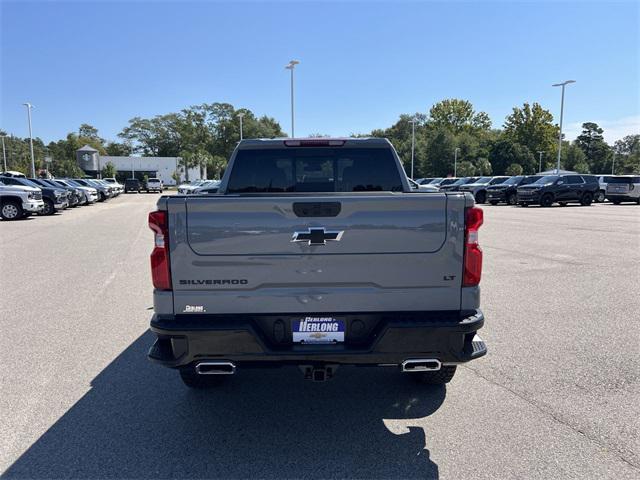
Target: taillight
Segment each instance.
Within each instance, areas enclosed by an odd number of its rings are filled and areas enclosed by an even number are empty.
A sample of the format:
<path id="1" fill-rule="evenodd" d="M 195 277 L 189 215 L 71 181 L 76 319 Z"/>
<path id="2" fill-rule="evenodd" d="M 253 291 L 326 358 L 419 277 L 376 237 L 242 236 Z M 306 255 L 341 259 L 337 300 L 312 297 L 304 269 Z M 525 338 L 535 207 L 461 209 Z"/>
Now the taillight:
<path id="1" fill-rule="evenodd" d="M 154 233 L 154 248 L 150 256 L 152 277 L 153 284 L 156 289 L 165 290 L 172 290 L 171 280 L 169 254 L 169 240 L 168 231 L 167 212 L 163 211 L 155 211 L 149 213 L 148 222 L 150 228 Z"/>
<path id="2" fill-rule="evenodd" d="M 464 253 L 463 276 L 462 287 L 476 286 L 480 283 L 482 268 L 482 252 L 478 242 L 478 232 L 480 227 L 483 223 L 483 210 L 477 207 L 472 207 L 465 210 L 465 238 Z"/>

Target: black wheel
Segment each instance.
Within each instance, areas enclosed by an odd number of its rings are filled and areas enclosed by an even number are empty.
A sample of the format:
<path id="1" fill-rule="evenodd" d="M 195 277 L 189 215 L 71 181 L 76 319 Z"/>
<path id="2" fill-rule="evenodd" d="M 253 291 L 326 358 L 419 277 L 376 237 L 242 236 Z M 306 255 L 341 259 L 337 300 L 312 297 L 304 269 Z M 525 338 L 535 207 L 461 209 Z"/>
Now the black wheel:
<path id="1" fill-rule="evenodd" d="M 476 195 L 475 197 L 476 203 L 481 204 L 485 203 L 486 199 L 486 192 L 484 191 L 479 191 Z"/>
<path id="2" fill-rule="evenodd" d="M 594 197 L 595 202 L 600 203 L 604 202 L 605 200 L 605 192 L 601 190 L 599 190 L 596 194 L 595 199 Z"/>
<path id="3" fill-rule="evenodd" d="M 100 202 L 104 202 L 105 201 L 107 197 L 106 196 L 103 192 L 100 192 L 99 195 L 99 200 Z"/>
<path id="4" fill-rule="evenodd" d="M 493 200 L 489 202 L 490 204 L 495 206 L 496 205 L 498 204 L 498 201 Z"/>
<path id="5" fill-rule="evenodd" d="M 512 193 L 507 196 L 507 204 L 510 205 L 516 205 L 517 201 L 517 195 L 514 193 Z"/>
<path id="6" fill-rule="evenodd" d="M 585 192 L 582 197 L 580 201 L 581 205 L 586 206 L 590 206 L 593 201 L 594 195 L 590 192 Z"/>
<path id="7" fill-rule="evenodd" d="M 21 205 L 17 202 L 12 200 L 8 200 L 3 203 L 0 209 L 0 217 L 5 220 L 16 220 L 23 217 L 23 210 Z"/>
<path id="8" fill-rule="evenodd" d="M 518 204 L 522 207 L 528 207 L 528 204 L 525 202 L 521 202 Z"/>
<path id="9" fill-rule="evenodd" d="M 43 215 L 51 215 L 56 212 L 54 205 L 52 201 L 48 199 L 44 199 L 44 208 L 41 213 Z"/>
<path id="10" fill-rule="evenodd" d="M 448 383 L 453 379 L 457 368 L 455 365 L 444 365 L 438 371 L 414 373 L 409 374 L 418 382 L 423 384 L 436 385 L 440 385 Z"/>
<path id="11" fill-rule="evenodd" d="M 542 207 L 550 207 L 553 203 L 553 195 L 549 193 L 547 193 L 543 195 L 541 199 L 540 204 Z"/>
<path id="12" fill-rule="evenodd" d="M 567 202 L 559 202 L 559 204 L 561 207 L 565 207 L 567 206 Z"/>
<path id="13" fill-rule="evenodd" d="M 612 200 L 612 202 L 614 205 L 618 205 L 622 202 L 619 200 Z"/>
<path id="14" fill-rule="evenodd" d="M 207 389 L 215 387 L 224 382 L 224 375 L 205 375 L 197 374 L 192 366 L 181 368 L 179 371 L 181 379 L 186 386 L 193 389 Z"/>

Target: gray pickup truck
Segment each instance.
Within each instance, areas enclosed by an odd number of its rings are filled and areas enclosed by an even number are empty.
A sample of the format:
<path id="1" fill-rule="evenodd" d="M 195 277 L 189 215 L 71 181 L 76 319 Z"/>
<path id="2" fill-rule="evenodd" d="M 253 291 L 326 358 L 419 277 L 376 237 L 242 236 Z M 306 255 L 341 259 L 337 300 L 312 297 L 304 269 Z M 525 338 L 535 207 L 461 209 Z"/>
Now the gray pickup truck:
<path id="1" fill-rule="evenodd" d="M 155 309 L 150 328 L 157 337 L 148 354 L 151 360 L 178 370 L 187 387 L 208 388 L 226 376 L 251 367 L 298 365 L 307 379 L 322 381 L 332 377 L 339 365 L 391 367 L 427 383 L 448 383 L 455 373 L 456 365 L 485 355 L 487 347 L 477 334 L 485 320 L 479 308 L 482 253 L 478 245 L 478 231 L 484 217 L 469 193 L 423 192 L 411 186 L 392 145 L 385 139 L 309 139 L 243 140 L 235 150 L 216 194 L 162 196 L 148 222 L 156 237 L 151 257 Z"/>

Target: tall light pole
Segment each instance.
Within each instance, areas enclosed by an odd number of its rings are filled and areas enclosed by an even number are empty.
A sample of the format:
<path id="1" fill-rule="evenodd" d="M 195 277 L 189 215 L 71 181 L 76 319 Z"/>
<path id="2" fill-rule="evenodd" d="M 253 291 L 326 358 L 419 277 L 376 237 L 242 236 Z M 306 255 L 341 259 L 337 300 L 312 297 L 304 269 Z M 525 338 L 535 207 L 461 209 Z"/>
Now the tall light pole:
<path id="1" fill-rule="evenodd" d="M 457 155 L 460 148 L 456 147 L 454 151 L 454 177 L 457 177 Z"/>
<path id="2" fill-rule="evenodd" d="M 240 141 L 244 140 L 243 139 L 243 119 L 244 113 L 240 113 L 238 114 L 240 125 Z"/>
<path id="3" fill-rule="evenodd" d="M 558 88 L 558 86 L 562 87 L 561 101 L 560 124 L 559 136 L 558 145 L 557 168 L 556 174 L 560 172 L 560 166 L 562 143 L 562 136 L 563 116 L 564 94 L 566 85 L 571 83 L 575 83 L 575 80 L 568 80 L 561 83 L 551 85 Z"/>
<path id="4" fill-rule="evenodd" d="M 613 152 L 612 165 L 612 175 L 615 175 L 615 162 L 616 154 L 617 153 Z M 6 169 L 6 163 L 5 165 L 5 171 Z"/>
<path id="5" fill-rule="evenodd" d="M 2 150 L 3 154 L 4 170 L 6 173 L 7 169 L 6 153 L 5 146 L 5 135 L 2 135 Z"/>
<path id="6" fill-rule="evenodd" d="M 539 155 L 539 173 L 542 172 L 542 157 L 545 152 L 543 151 L 538 151 Z"/>
<path id="7" fill-rule="evenodd" d="M 411 179 L 415 178 L 414 177 L 414 167 L 415 145 L 415 126 L 416 120 L 414 117 L 410 122 L 412 125 L 412 133 L 411 154 Z"/>
<path id="8" fill-rule="evenodd" d="M 296 65 L 300 63 L 299 61 L 295 60 L 291 60 L 288 65 L 284 68 L 290 70 L 291 75 L 290 76 L 290 81 L 291 109 L 291 137 L 293 138 L 295 137 L 294 130 L 294 69 Z"/>
<path id="9" fill-rule="evenodd" d="M 30 143 L 30 147 L 32 178 L 36 178 L 35 169 L 35 163 L 33 147 L 32 130 L 31 109 L 35 107 L 29 102 L 22 104 L 27 107 L 28 117 L 29 131 Z"/>

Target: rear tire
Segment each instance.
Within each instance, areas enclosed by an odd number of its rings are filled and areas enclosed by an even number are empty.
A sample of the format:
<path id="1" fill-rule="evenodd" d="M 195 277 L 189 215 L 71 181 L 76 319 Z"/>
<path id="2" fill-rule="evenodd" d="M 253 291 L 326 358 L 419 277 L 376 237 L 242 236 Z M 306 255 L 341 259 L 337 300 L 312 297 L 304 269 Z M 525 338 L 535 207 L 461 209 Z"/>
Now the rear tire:
<path id="1" fill-rule="evenodd" d="M 484 191 L 479 191 L 476 195 L 475 197 L 476 203 L 480 204 L 484 204 L 486 200 L 486 192 Z"/>
<path id="2" fill-rule="evenodd" d="M 517 201 L 517 198 L 516 194 L 512 193 L 508 195 L 506 200 L 508 205 L 516 205 Z"/>
<path id="3" fill-rule="evenodd" d="M 499 202 L 494 200 L 493 200 L 489 202 L 490 204 L 496 206 L 494 205 L 498 205 Z"/>
<path id="4" fill-rule="evenodd" d="M 540 205 L 543 207 L 550 207 L 553 203 L 553 195 L 549 193 L 545 193 L 542 197 L 540 201 Z"/>
<path id="5" fill-rule="evenodd" d="M 605 192 L 601 190 L 599 190 L 596 194 L 595 199 L 594 197 L 595 202 L 600 203 L 604 202 L 605 200 Z"/>
<path id="6" fill-rule="evenodd" d="M 224 375 L 201 375 L 196 373 L 194 367 L 188 366 L 180 369 L 179 372 L 182 382 L 189 388 L 201 390 L 213 388 L 224 382 Z"/>
<path id="7" fill-rule="evenodd" d="M 580 201 L 581 205 L 586 206 L 590 206 L 593 200 L 593 194 L 589 192 L 585 192 Z"/>
<path id="8" fill-rule="evenodd" d="M 559 204 L 561 207 L 565 207 L 567 206 L 567 202 L 559 202 Z"/>
<path id="9" fill-rule="evenodd" d="M 612 202 L 614 205 L 618 205 L 622 202 L 619 200 L 612 200 Z"/>
<path id="10" fill-rule="evenodd" d="M 414 373 L 409 374 L 416 381 L 423 384 L 434 385 L 443 385 L 450 382 L 454 377 L 457 367 L 456 365 L 443 365 L 438 371 Z"/>
<path id="11" fill-rule="evenodd" d="M 23 217 L 23 210 L 21 205 L 17 202 L 10 200 L 3 202 L 0 211 L 0 217 L 5 220 L 16 220 Z"/>

